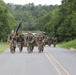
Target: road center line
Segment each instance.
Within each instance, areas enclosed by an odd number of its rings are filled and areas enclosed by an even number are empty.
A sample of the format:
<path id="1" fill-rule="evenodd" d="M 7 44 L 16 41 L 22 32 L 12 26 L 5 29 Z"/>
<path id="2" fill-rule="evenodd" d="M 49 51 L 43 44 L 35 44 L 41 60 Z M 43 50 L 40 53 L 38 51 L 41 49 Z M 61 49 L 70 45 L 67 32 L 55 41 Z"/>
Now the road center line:
<path id="1" fill-rule="evenodd" d="M 62 66 L 52 54 L 47 51 L 46 51 L 54 60 L 63 70 L 67 75 L 70 75 L 66 69 Z"/>
<path id="2" fill-rule="evenodd" d="M 60 75 L 62 75 L 58 69 L 55 65 L 50 58 L 46 53 L 47 52 L 44 52 L 49 61 L 50 61 L 58 73 Z"/>

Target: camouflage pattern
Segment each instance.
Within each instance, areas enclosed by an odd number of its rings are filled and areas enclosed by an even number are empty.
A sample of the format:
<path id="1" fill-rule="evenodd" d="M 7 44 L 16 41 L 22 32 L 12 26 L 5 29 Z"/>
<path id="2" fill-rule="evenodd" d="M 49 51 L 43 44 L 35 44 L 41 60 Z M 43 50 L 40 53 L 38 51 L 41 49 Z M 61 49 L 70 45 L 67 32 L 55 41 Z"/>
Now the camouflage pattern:
<path id="1" fill-rule="evenodd" d="M 56 47 L 57 41 L 57 37 L 52 37 L 51 41 L 51 45 L 52 43 L 54 47 Z"/>
<path id="2" fill-rule="evenodd" d="M 16 43 L 16 39 L 17 41 L 15 34 L 13 33 L 14 34 L 10 34 L 9 38 L 8 36 L 8 41 L 10 45 L 10 51 L 11 53 L 15 53 Z"/>
<path id="3" fill-rule="evenodd" d="M 52 43 L 54 47 L 56 46 L 57 42 L 57 38 L 55 37 L 49 37 L 49 35 L 46 39 L 46 44 L 49 46 L 51 46 Z"/>
<path id="4" fill-rule="evenodd" d="M 17 37 L 17 44 L 19 48 L 19 49 L 21 53 L 24 45 L 24 36 L 21 34 L 20 33 Z"/>
<path id="5" fill-rule="evenodd" d="M 26 38 L 27 38 L 27 34 L 26 33 L 22 35 L 24 35 L 24 46 L 27 47 L 27 43 Z"/>
<path id="6" fill-rule="evenodd" d="M 27 45 L 27 51 L 30 52 L 28 53 L 33 52 L 34 46 L 34 37 L 32 33 L 30 31 L 27 35 L 26 39 Z"/>
<path id="7" fill-rule="evenodd" d="M 42 33 L 38 33 L 37 38 L 37 42 L 39 54 L 41 52 L 43 52 L 44 48 L 45 40 L 44 35 Z"/>

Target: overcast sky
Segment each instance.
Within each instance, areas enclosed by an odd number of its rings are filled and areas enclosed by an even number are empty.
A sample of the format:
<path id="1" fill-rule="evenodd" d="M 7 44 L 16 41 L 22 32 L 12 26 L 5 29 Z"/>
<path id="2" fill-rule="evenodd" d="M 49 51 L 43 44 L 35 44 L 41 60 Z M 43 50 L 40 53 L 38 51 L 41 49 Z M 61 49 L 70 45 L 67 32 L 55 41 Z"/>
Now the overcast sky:
<path id="1" fill-rule="evenodd" d="M 11 3 L 25 5 L 23 4 L 34 3 L 36 5 L 40 4 L 45 5 L 46 4 L 47 5 L 51 5 L 52 4 L 53 5 L 58 4 L 56 5 L 60 5 L 62 0 L 2 0 L 6 3 Z"/>

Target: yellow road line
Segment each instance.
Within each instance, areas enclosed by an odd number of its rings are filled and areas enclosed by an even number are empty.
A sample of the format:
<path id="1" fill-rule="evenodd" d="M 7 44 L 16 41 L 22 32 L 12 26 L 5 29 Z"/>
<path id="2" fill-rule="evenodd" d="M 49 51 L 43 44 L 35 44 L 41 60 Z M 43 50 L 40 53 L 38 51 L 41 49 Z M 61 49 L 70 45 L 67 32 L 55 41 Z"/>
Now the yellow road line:
<path id="1" fill-rule="evenodd" d="M 70 75 L 66 69 L 62 66 L 52 54 L 47 51 L 46 51 L 54 60 L 63 70 L 67 75 Z"/>
<path id="2" fill-rule="evenodd" d="M 46 53 L 47 52 L 44 52 L 46 56 L 52 64 L 58 73 L 60 75 L 62 75 L 58 69 L 54 64 Z"/>

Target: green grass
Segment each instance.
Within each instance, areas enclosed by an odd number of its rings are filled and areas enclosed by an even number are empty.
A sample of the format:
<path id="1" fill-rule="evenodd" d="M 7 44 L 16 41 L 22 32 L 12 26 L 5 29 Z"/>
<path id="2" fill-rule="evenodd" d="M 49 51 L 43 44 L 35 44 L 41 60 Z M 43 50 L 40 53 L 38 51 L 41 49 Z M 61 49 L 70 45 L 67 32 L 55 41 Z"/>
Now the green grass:
<path id="1" fill-rule="evenodd" d="M 0 53 L 1 53 L 9 48 L 9 45 L 6 43 L 0 43 Z"/>
<path id="2" fill-rule="evenodd" d="M 72 40 L 74 41 L 65 42 L 58 44 L 60 46 L 64 48 L 70 48 L 68 49 L 72 48 L 76 49 L 76 40 Z"/>

